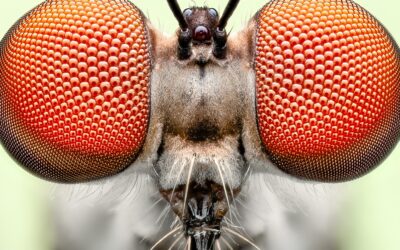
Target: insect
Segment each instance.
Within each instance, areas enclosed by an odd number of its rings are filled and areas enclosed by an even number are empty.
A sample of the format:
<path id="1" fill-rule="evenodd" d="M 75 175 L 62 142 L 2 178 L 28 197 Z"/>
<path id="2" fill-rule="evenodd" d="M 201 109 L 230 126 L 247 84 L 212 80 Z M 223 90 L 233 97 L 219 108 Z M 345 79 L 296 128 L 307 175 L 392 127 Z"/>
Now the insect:
<path id="1" fill-rule="evenodd" d="M 0 137 L 3 144 L 14 158 L 28 170 L 48 180 L 65 183 L 85 182 L 133 171 L 143 171 L 153 178 L 153 184 L 180 220 L 170 233 L 183 232 L 182 240 L 188 249 L 209 249 L 220 248 L 222 236 L 229 228 L 223 224 L 252 172 L 264 172 L 314 181 L 335 182 L 350 180 L 366 173 L 378 165 L 391 151 L 398 139 L 400 61 L 398 47 L 380 24 L 362 8 L 351 1 L 271 1 L 254 16 L 245 30 L 235 35 L 229 35 L 225 27 L 239 1 L 230 1 L 221 16 L 215 9 L 193 7 L 182 11 L 176 1 L 167 1 L 179 24 L 176 36 L 167 37 L 153 28 L 141 11 L 128 1 L 47 1 L 22 18 L 1 41 L 0 80 L 3 86 L 0 92 Z M 163 241 L 154 241 L 153 247 L 162 247 Z"/>

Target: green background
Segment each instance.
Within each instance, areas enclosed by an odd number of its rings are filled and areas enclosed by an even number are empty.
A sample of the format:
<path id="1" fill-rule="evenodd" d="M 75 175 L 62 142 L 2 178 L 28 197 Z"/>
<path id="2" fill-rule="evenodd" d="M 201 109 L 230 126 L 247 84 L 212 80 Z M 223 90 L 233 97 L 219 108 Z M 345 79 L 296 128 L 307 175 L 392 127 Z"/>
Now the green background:
<path id="1" fill-rule="evenodd" d="M 400 200 L 399 189 L 400 168 L 397 166 L 400 161 L 400 150 L 399 146 L 380 167 L 367 176 L 348 184 L 352 199 L 345 211 L 345 215 L 342 219 L 341 236 L 344 247 L 348 250 L 400 250 Z M 51 244 L 52 228 L 46 204 L 52 185 L 40 180 L 26 172 L 14 163 L 0 146 L 0 250 L 47 250 Z M 388 29 L 399 43 L 400 41 L 400 17 L 398 13 L 400 6 L 400 0 L 359 0 L 360 4 L 378 18 Z M 135 0 L 134 2 L 150 19 L 155 26 L 164 31 L 171 33 L 176 29 L 176 22 L 170 13 L 165 0 Z M 42 1 L 35 0 L 2 0 L 0 4 L 0 37 L 2 37 L 11 25 L 22 15 Z M 236 31 L 245 25 L 247 21 L 267 0 L 243 0 L 229 25 Z M 195 4 L 212 6 L 220 10 L 225 6 L 226 0 L 220 1 L 195 1 L 180 1 L 182 8 Z"/>

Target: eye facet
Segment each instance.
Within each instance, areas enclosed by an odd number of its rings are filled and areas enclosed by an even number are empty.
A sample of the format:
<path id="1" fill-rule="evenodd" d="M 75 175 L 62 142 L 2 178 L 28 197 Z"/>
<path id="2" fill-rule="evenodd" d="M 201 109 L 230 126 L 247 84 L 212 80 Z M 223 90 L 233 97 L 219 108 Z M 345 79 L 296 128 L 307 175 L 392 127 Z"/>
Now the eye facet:
<path id="1" fill-rule="evenodd" d="M 127 0 L 112 1 L 106 0 L 93 1 L 85 0 L 75 1 L 48 1 L 40 5 L 20 20 L 8 33 L 0 45 L 0 121 L 1 129 L 0 138 L 7 149 L 23 166 L 41 177 L 57 182 L 73 182 L 86 181 L 111 175 L 121 171 L 132 163 L 142 146 L 146 135 L 149 117 L 149 93 L 150 61 L 148 39 L 144 22 L 141 12 Z"/>
<path id="2" fill-rule="evenodd" d="M 342 181 L 352 179 L 366 173 L 380 163 L 393 148 L 399 138 L 400 128 L 400 56 L 398 46 L 378 21 L 362 8 L 351 1 L 313 1 L 309 0 L 291 1 L 275 0 L 266 5 L 259 14 L 257 22 L 258 27 L 255 64 L 256 69 L 257 109 L 257 119 L 260 136 L 266 150 L 274 164 L 287 173 L 303 178 L 322 181 Z"/>

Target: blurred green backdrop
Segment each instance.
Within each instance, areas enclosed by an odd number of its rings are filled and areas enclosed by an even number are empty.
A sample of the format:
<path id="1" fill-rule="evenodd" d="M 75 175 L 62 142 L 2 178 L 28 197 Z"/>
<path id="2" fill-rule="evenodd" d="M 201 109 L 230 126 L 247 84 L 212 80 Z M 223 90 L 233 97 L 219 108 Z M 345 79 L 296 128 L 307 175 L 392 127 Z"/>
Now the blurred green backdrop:
<path id="1" fill-rule="evenodd" d="M 398 164 L 400 160 L 400 147 L 398 147 L 382 165 L 371 174 L 349 184 L 349 190 L 352 194 L 352 201 L 343 220 L 341 232 L 343 244 L 346 250 L 400 250 L 400 196 L 398 192 L 400 188 L 400 168 Z M 46 205 L 51 185 L 32 176 L 16 165 L 0 146 L 0 250 L 47 250 L 51 244 L 51 224 Z M 400 41 L 400 17 L 398 13 L 400 6 L 400 0 L 359 0 L 358 2 L 380 20 L 388 29 L 399 43 Z M 137 0 L 133 1 L 150 19 L 153 24 L 165 32 L 173 32 L 177 26 L 176 22 L 169 10 L 165 0 Z M 9 0 L 0 2 L 0 38 L 4 35 L 8 29 L 19 17 L 41 2 L 40 0 Z M 230 26 L 237 30 L 245 25 L 247 21 L 268 0 L 247 0 L 241 2 Z M 228 0 L 213 1 L 209 0 L 192 1 L 186 0 L 180 2 L 183 8 L 196 4 L 201 5 L 205 4 L 217 8 L 220 12 Z"/>

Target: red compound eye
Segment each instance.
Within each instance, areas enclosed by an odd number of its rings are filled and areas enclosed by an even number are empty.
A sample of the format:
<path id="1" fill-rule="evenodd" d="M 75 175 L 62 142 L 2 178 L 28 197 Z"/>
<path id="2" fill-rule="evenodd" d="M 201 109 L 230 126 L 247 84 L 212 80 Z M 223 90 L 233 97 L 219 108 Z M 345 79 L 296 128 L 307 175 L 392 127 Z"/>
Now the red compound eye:
<path id="1" fill-rule="evenodd" d="M 379 164 L 395 145 L 399 136 L 400 126 L 400 60 L 398 47 L 378 21 L 363 9 L 350 0 L 338 1 L 312 0 L 284 1 L 276 0 L 266 5 L 258 15 L 256 70 L 257 108 L 260 137 L 272 161 L 281 169 L 293 175 L 308 179 L 324 181 L 344 181 L 360 176 Z"/>
<path id="2" fill-rule="evenodd" d="M 22 165 L 42 177 L 58 182 L 79 182 L 104 177 L 121 171 L 132 163 L 142 146 L 146 135 L 149 117 L 149 78 L 150 70 L 149 43 L 143 17 L 139 10 L 127 0 L 77 0 L 75 1 L 47 1 L 36 8 L 20 20 L 8 33 L 1 43 L 0 66 L 0 139 L 8 150 Z"/>

